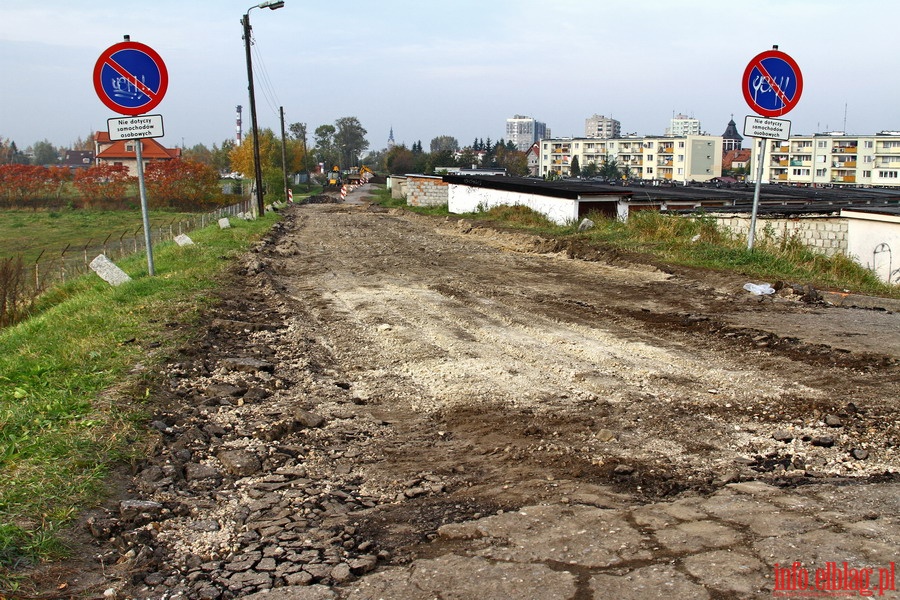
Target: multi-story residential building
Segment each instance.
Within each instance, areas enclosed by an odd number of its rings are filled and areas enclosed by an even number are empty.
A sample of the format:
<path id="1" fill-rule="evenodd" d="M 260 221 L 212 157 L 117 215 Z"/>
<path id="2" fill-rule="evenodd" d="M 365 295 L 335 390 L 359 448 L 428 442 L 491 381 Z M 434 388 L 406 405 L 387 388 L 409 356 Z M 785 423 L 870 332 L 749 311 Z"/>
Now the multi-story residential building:
<path id="1" fill-rule="evenodd" d="M 657 137 L 629 137 L 605 140 L 593 138 L 552 138 L 541 140 L 539 175 L 546 176 L 555 173 L 563 177 L 570 176 L 573 159 L 577 157 L 580 169 L 591 163 L 601 166 L 607 160 L 615 162 L 620 171 L 627 169 L 629 179 L 686 183 L 692 181 L 707 181 L 721 176 L 722 162 L 722 136 L 690 136 L 678 137 L 665 136 Z"/>
<path id="2" fill-rule="evenodd" d="M 549 136 L 550 132 L 545 123 L 540 122 L 530 117 L 518 115 L 506 120 L 506 140 L 514 142 L 518 151 L 525 152 L 536 142 L 545 137 Z"/>
<path id="3" fill-rule="evenodd" d="M 585 137 L 592 138 L 608 139 L 621 137 L 621 124 L 618 120 L 595 114 L 585 120 Z"/>
<path id="4" fill-rule="evenodd" d="M 858 136 L 845 135 L 842 131 L 804 136 L 792 136 L 788 141 L 767 140 L 762 179 L 762 183 L 779 183 L 816 186 L 821 185 L 895 187 L 900 187 L 900 132 L 882 132 L 874 135 Z M 755 181 L 758 177 L 760 144 L 754 139 L 752 161 L 748 178 Z"/>
<path id="5" fill-rule="evenodd" d="M 671 119 L 670 126 L 666 131 L 666 135 L 676 137 L 692 135 L 701 135 L 701 127 L 699 119 L 694 118 L 682 114 L 678 114 Z"/>

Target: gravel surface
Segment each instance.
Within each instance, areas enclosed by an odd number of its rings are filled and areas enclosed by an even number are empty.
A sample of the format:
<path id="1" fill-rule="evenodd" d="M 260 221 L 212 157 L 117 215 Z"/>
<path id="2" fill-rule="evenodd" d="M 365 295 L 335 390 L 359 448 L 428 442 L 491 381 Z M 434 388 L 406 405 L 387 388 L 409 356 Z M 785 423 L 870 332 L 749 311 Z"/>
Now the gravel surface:
<path id="1" fill-rule="evenodd" d="M 56 590 L 41 597 L 162 598 L 228 599 L 283 586 L 310 586 L 310 598 L 343 593 L 344 586 L 388 565 L 400 565 L 427 555 L 439 528 L 548 501 L 588 501 L 612 489 L 633 505 L 714 493 L 733 482 L 760 480 L 776 486 L 893 480 L 900 469 L 897 399 L 900 395 L 900 314 L 828 307 L 808 288 L 787 285 L 773 297 L 753 296 L 743 289 L 746 279 L 656 265 L 616 252 L 489 228 L 467 220 L 429 218 L 357 204 L 323 203 L 290 207 L 268 237 L 245 256 L 220 291 L 221 301 L 195 345 L 182 349 L 164 368 L 154 400 L 159 411 L 147 423 L 157 442 L 124 480 L 120 498 L 87 516 L 78 561 L 45 567 L 34 580 Z"/>

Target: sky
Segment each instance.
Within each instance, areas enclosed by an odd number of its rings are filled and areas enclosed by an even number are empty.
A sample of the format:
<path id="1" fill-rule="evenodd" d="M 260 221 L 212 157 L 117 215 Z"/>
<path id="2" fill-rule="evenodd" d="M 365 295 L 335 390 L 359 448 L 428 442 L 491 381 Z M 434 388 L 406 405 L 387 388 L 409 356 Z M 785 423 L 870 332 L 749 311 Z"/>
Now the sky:
<path id="1" fill-rule="evenodd" d="M 235 137 L 235 106 L 243 105 L 244 132 L 250 129 L 248 86 L 241 17 L 248 12 L 253 30 L 253 64 L 259 126 L 279 131 L 279 106 L 284 108 L 286 123 L 305 122 L 309 131 L 343 117 L 356 117 L 367 132 L 371 151 L 386 147 L 391 127 L 397 144 L 423 143 L 426 151 L 433 137 L 449 135 L 465 147 L 475 140 L 504 138 L 506 118 L 524 114 L 547 124 L 553 137 L 584 136 L 585 119 L 597 113 L 621 121 L 623 134 L 662 135 L 676 112 L 700 119 L 703 130 L 720 136 L 733 116 L 741 131 L 744 117 L 753 114 L 740 91 L 744 70 L 754 56 L 777 45 L 797 62 L 805 85 L 796 107 L 787 115 L 793 135 L 840 130 L 859 135 L 900 129 L 900 76 L 893 65 L 898 55 L 893 27 L 900 21 L 900 2 L 875 0 L 756 0 L 750 3 L 715 0 L 441 0 L 398 0 L 319 2 L 288 0 L 279 11 L 248 7 L 250 0 L 27 0 L 0 0 L 0 135 L 23 149 L 43 139 L 63 148 L 107 126 L 107 120 L 117 116 L 99 100 L 92 81 L 94 65 L 103 51 L 127 36 L 156 50 L 170 74 L 167 94 L 151 113 L 163 115 L 166 146 L 214 145 Z"/>

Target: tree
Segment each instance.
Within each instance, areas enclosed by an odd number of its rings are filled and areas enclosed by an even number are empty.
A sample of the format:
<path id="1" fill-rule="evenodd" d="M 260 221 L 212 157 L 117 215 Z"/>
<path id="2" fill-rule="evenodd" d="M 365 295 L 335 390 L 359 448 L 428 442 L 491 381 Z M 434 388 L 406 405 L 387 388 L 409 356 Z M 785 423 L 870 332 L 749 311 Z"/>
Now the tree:
<path id="1" fill-rule="evenodd" d="M 387 170 L 386 164 L 386 160 L 388 152 L 386 148 L 378 151 L 370 151 L 362 160 L 362 165 L 367 166 L 377 172 L 383 172 Z"/>
<path id="2" fill-rule="evenodd" d="M 600 175 L 610 181 L 615 181 L 619 179 L 620 175 L 618 165 L 615 159 L 609 156 L 607 156 L 600 168 L 599 173 Z"/>
<path id="3" fill-rule="evenodd" d="M 81 193 L 85 206 L 89 206 L 107 203 L 120 203 L 124 201 L 128 192 L 137 178 L 129 175 L 127 168 L 121 165 L 102 164 L 92 166 L 87 169 L 80 169 L 74 174 L 73 183 L 76 188 Z"/>
<path id="4" fill-rule="evenodd" d="M 33 155 L 32 164 L 37 165 L 50 166 L 58 164 L 59 160 L 59 150 L 47 140 L 43 140 L 35 143 L 32 149 Z"/>
<path id="5" fill-rule="evenodd" d="M 514 144 L 511 150 L 508 144 L 502 145 L 498 144 L 495 148 L 494 163 L 497 166 L 506 170 L 509 175 L 524 176 L 528 174 L 527 157 L 524 152 L 520 152 L 516 149 Z"/>
<path id="6" fill-rule="evenodd" d="M 212 166 L 220 173 L 231 173 L 233 170 L 231 164 L 231 154 L 236 146 L 236 142 L 230 138 L 224 140 L 219 148 L 214 144 L 211 150 L 212 158 Z"/>
<path id="7" fill-rule="evenodd" d="M 57 185 L 58 172 L 52 172 L 47 167 L 36 165 L 14 164 L 0 165 L 0 193 L 5 205 L 10 207 L 15 206 L 30 207 L 36 210 L 38 206 L 37 200 L 49 198 Z"/>
<path id="8" fill-rule="evenodd" d="M 283 196 L 283 180 L 281 144 L 270 127 L 259 130 L 259 148 L 260 164 L 265 186 L 277 199 Z M 235 146 L 230 155 L 232 168 L 250 179 L 255 173 L 252 135 L 246 138 L 240 146 Z"/>
<path id="9" fill-rule="evenodd" d="M 150 205 L 156 207 L 177 207 L 183 209 L 194 209 L 222 203 L 222 195 L 218 183 L 218 173 L 211 165 L 192 160 L 155 161 L 147 163 L 145 169 L 145 179 Z"/>
<path id="10" fill-rule="evenodd" d="M 93 151 L 95 148 L 95 135 L 92 131 L 85 139 L 77 138 L 71 145 L 71 150 L 86 151 Z"/>
<path id="11" fill-rule="evenodd" d="M 183 150 L 182 159 L 197 162 L 211 166 L 213 165 L 214 157 L 213 152 L 202 143 L 199 143 L 190 148 Z"/>
<path id="12" fill-rule="evenodd" d="M 599 172 L 599 168 L 595 161 L 589 161 L 585 166 L 581 168 L 581 173 L 582 177 L 587 178 L 591 178 L 596 176 Z"/>
<path id="13" fill-rule="evenodd" d="M 430 174 L 435 174 L 439 169 L 443 168 L 445 169 L 454 165 L 454 154 L 448 150 L 441 150 L 443 151 L 433 152 L 426 155 L 425 166 L 424 172 Z"/>
<path id="14" fill-rule="evenodd" d="M 480 163 L 480 158 L 473 148 L 464 148 L 460 153 L 458 162 L 461 167 L 467 168 L 479 165 Z"/>
<path id="15" fill-rule="evenodd" d="M 572 177 L 580 177 L 581 173 L 581 169 L 579 163 L 578 156 L 573 156 L 570 166 L 570 173 Z"/>
<path id="16" fill-rule="evenodd" d="M 430 145 L 430 149 L 431 153 L 446 152 L 453 154 L 459 151 L 459 144 L 456 138 L 451 136 L 443 135 L 444 136 L 439 136 L 432 139 Z"/>
<path id="17" fill-rule="evenodd" d="M 394 145 L 388 152 L 385 161 L 387 171 L 391 174 L 401 174 L 412 173 L 416 171 L 416 158 L 413 152 L 404 145 Z"/>
<path id="18" fill-rule="evenodd" d="M 19 150 L 14 141 L 8 140 L 4 141 L 0 138 L 0 164 L 28 164 L 30 162 L 23 152 Z"/>
<path id="19" fill-rule="evenodd" d="M 342 158 L 346 159 L 343 164 L 347 167 L 354 166 L 352 163 L 357 162 L 364 151 L 369 147 L 369 142 L 364 138 L 367 132 L 362 126 L 356 117 L 344 117 L 336 120 L 335 124 L 336 130 L 334 137 L 335 144 L 341 151 Z"/>
<path id="20" fill-rule="evenodd" d="M 315 154 L 317 161 L 324 164 L 328 171 L 330 167 L 339 164 L 340 156 L 337 151 L 334 139 L 336 128 L 331 125 L 322 125 L 317 127 L 314 133 L 315 141 Z"/>

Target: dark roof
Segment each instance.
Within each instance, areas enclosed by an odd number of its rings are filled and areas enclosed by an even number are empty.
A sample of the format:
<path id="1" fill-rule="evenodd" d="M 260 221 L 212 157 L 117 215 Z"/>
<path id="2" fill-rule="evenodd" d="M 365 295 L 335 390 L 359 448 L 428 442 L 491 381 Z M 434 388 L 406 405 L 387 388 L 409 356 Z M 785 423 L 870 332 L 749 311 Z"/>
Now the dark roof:
<path id="1" fill-rule="evenodd" d="M 442 178 L 447 183 L 492 189 L 519 192 L 559 198 L 578 200 L 588 196 L 594 198 L 608 196 L 617 199 L 623 197 L 630 197 L 633 193 L 630 189 L 613 186 L 599 186 L 583 180 L 569 180 L 547 181 L 542 179 L 519 177 L 493 176 L 459 175 L 446 175 Z"/>
<path id="2" fill-rule="evenodd" d="M 737 129 L 736 124 L 732 118 L 728 124 L 726 129 L 722 136 L 724 140 L 728 140 L 743 141 L 743 137 L 739 133 Z"/>
<path id="3" fill-rule="evenodd" d="M 895 205 L 877 206 L 851 206 L 846 208 L 846 210 L 851 210 L 857 212 L 888 215 L 895 216 L 900 216 L 900 204 Z"/>

